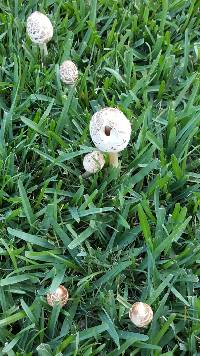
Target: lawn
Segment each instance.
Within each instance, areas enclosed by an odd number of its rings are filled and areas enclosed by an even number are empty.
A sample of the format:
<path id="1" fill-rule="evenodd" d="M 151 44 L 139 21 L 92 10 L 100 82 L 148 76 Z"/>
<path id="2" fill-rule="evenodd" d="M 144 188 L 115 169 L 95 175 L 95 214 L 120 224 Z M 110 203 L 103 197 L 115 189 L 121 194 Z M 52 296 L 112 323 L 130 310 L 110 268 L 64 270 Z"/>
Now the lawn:
<path id="1" fill-rule="evenodd" d="M 200 296 L 199 292 L 200 258 L 200 137 L 199 133 L 200 117 L 200 1 L 172 0 L 74 0 L 70 1 L 58 0 L 2 0 L 0 6 L 0 238 L 0 355 L 17 356 L 95 356 L 119 356 L 200 355 Z M 107 154 L 104 169 L 87 177 L 83 167 L 83 156 L 94 149 L 89 130 L 90 120 L 93 114 L 104 107 L 116 107 L 124 113 L 131 123 L 132 132 L 129 144 L 119 156 L 120 166 L 116 168 L 109 167 Z M 39 47 L 32 43 L 26 32 L 26 19 L 35 9 L 49 16 L 54 28 L 54 36 L 48 44 L 48 56 L 44 59 Z M 154 311 L 153 321 L 145 328 L 137 328 L 129 318 L 129 308 L 137 301 L 148 303 Z M 65 59 L 71 59 L 78 66 L 79 76 L 76 86 L 68 86 L 60 81 L 59 66 Z M 69 290 L 69 300 L 63 308 L 58 303 L 52 307 L 47 302 L 46 296 L 61 284 Z"/>

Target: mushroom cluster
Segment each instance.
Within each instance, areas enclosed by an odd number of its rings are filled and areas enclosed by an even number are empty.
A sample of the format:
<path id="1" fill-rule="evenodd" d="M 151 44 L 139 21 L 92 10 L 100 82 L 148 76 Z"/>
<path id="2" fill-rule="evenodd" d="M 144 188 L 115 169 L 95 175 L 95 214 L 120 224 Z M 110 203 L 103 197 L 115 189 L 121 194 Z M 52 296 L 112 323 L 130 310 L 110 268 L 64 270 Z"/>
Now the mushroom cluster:
<path id="1" fill-rule="evenodd" d="M 101 154 L 101 155 L 96 153 L 97 162 L 99 159 L 99 165 L 94 164 L 96 168 L 90 169 L 85 168 L 87 172 L 95 173 L 97 171 L 103 168 L 104 164 L 104 158 L 101 157 L 103 153 L 108 153 L 110 166 L 118 167 L 118 153 L 125 149 L 129 142 L 131 134 L 131 126 L 129 121 L 123 113 L 117 108 L 108 107 L 100 110 L 93 115 L 90 122 L 90 133 L 92 141 Z M 43 49 L 46 56 L 47 53 L 47 49 L 46 45 L 51 39 L 53 35 L 53 27 L 48 17 L 40 12 L 36 11 L 27 18 L 27 32 L 33 43 L 39 44 Z M 74 85 L 78 78 L 78 69 L 75 63 L 70 60 L 66 60 L 60 65 L 59 72 L 61 81 L 65 84 L 70 85 Z M 83 166 L 87 165 L 88 156 L 84 159 Z"/>
<path id="2" fill-rule="evenodd" d="M 27 19 L 27 32 L 32 42 L 40 46 L 43 51 L 45 56 L 49 55 L 48 54 L 47 47 L 47 43 L 52 39 L 53 35 L 53 27 L 51 22 L 48 17 L 39 11 L 34 11 Z M 70 60 L 66 60 L 61 64 L 60 69 L 60 79 L 66 84 L 70 85 L 75 84 L 78 77 L 78 70 L 76 64 Z"/>
<path id="3" fill-rule="evenodd" d="M 86 154 L 83 160 L 83 164 L 86 174 L 92 174 L 97 172 L 103 168 L 105 163 L 104 154 L 105 153 L 109 154 L 109 162 L 112 167 L 118 167 L 118 153 L 124 150 L 127 146 L 130 140 L 131 134 L 131 124 L 127 117 L 118 108 L 108 107 L 98 111 L 91 117 L 89 128 L 91 138 L 97 150 L 90 153 Z M 44 50 L 44 54 L 47 55 L 47 48 L 46 44 L 53 38 L 53 27 L 49 18 L 45 15 L 35 10 L 27 19 L 27 32 L 32 42 L 39 45 Z M 129 312 L 129 319 L 139 328 L 145 327 L 153 320 L 153 312 L 149 304 L 139 302 L 135 302 L 132 306 Z M 67 85 L 74 85 L 78 78 L 78 69 L 75 63 L 70 60 L 66 60 L 60 65 L 59 72 L 61 81 Z M 68 290 L 61 284 L 53 293 L 47 293 L 47 302 L 51 307 L 59 303 L 61 307 L 65 306 L 69 298 Z"/>
<path id="4" fill-rule="evenodd" d="M 132 305 L 132 306 L 129 311 L 129 317 L 133 324 L 139 328 L 142 328 L 147 327 L 152 320 L 153 318 L 153 311 L 150 305 L 147 304 L 142 302 L 137 302 Z M 69 298 L 69 294 L 67 289 L 62 285 L 61 285 L 52 293 L 48 293 L 47 296 L 47 302 L 50 306 L 54 307 L 56 304 L 60 304 L 61 308 L 67 304 Z"/>

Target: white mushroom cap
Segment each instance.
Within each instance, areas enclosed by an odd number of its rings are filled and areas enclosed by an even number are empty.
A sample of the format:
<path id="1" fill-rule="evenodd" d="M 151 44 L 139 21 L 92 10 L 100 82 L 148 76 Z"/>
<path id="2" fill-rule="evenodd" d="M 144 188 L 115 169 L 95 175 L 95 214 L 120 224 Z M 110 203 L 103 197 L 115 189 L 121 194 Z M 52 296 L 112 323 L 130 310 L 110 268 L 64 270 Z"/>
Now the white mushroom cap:
<path id="1" fill-rule="evenodd" d="M 91 173 L 95 173 L 102 169 L 105 163 L 104 157 L 102 153 L 98 151 L 94 151 L 91 153 L 86 154 L 83 160 L 83 165 L 86 171 L 87 172 Z"/>
<path id="2" fill-rule="evenodd" d="M 131 131 L 131 125 L 129 121 L 126 117 L 121 111 L 116 108 L 104 108 L 93 115 L 90 122 L 90 132 L 91 138 L 93 142 L 98 149 L 103 152 L 111 152 L 113 153 L 122 151 L 128 144 L 130 139 Z"/>
<path id="3" fill-rule="evenodd" d="M 56 290 L 54 293 L 48 293 L 47 296 L 47 301 L 49 305 L 53 306 L 57 303 L 58 303 L 62 306 L 63 306 L 67 303 L 69 296 L 68 290 L 62 285 L 60 285 Z"/>
<path id="4" fill-rule="evenodd" d="M 53 36 L 53 27 L 48 17 L 45 15 L 37 11 L 35 11 L 28 17 L 27 22 L 27 32 L 29 36 L 32 41 L 33 42 L 37 44 L 43 44 L 49 42 Z"/>
<path id="5" fill-rule="evenodd" d="M 78 77 L 78 70 L 76 64 L 70 60 L 67 60 L 63 62 L 60 67 L 60 77 L 63 82 L 67 84 L 74 84 L 76 81 Z"/>
<path id="6" fill-rule="evenodd" d="M 152 321 L 153 317 L 153 313 L 152 308 L 148 304 L 141 302 L 137 302 L 133 304 L 129 312 L 129 316 L 132 322 L 138 327 L 144 327 L 146 326 Z"/>

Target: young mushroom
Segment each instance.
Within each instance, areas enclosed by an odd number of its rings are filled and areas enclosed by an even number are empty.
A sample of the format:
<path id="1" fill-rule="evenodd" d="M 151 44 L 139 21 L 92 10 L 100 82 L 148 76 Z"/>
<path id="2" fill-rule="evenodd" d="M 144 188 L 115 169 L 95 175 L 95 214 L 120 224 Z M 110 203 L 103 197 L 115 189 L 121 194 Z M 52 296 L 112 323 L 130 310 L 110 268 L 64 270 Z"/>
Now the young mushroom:
<path id="1" fill-rule="evenodd" d="M 141 328 L 146 326 L 152 321 L 153 317 L 153 313 L 152 309 L 148 304 L 141 302 L 137 302 L 133 304 L 129 312 L 129 316 L 131 320 L 136 326 Z"/>
<path id="2" fill-rule="evenodd" d="M 104 108 L 93 115 L 90 122 L 90 132 L 91 138 L 96 147 L 101 151 L 109 153 L 109 159 L 110 165 L 114 167 L 118 167 L 118 152 L 119 152 L 126 148 L 129 142 L 131 133 L 131 125 L 129 121 L 123 113 L 119 109 L 115 108 Z"/>
<path id="3" fill-rule="evenodd" d="M 65 60 L 61 65 L 59 71 L 61 80 L 66 84 L 68 85 L 72 85 L 75 84 L 75 83 L 78 78 L 78 70 L 76 64 L 70 60 Z"/>
<path id="4" fill-rule="evenodd" d="M 62 306 L 64 306 L 67 302 L 69 298 L 69 294 L 67 289 L 62 285 L 60 285 L 56 290 L 54 293 L 48 293 L 47 296 L 47 303 L 51 306 L 53 306 L 58 303 Z"/>
<path id="5" fill-rule="evenodd" d="M 53 36 L 53 27 L 48 17 L 40 12 L 36 11 L 35 11 L 28 17 L 27 22 L 27 32 L 32 42 L 38 44 L 46 57 L 48 53 L 46 44 L 50 41 Z"/>
<path id="6" fill-rule="evenodd" d="M 83 165 L 87 175 L 98 172 L 98 171 L 102 169 L 105 163 L 104 157 L 102 153 L 98 151 L 94 151 L 85 155 L 83 161 Z"/>

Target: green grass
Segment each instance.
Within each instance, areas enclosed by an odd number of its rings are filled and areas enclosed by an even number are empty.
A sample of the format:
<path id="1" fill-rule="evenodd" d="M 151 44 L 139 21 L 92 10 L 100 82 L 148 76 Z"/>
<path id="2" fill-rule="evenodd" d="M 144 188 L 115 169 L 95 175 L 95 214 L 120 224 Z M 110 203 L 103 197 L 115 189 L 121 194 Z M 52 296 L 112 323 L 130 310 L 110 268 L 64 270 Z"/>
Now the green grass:
<path id="1" fill-rule="evenodd" d="M 0 5 L 0 182 L 0 354 L 9 356 L 30 355 L 48 356 L 139 355 L 146 356 L 199 355 L 200 325 L 199 265 L 200 261 L 200 137 L 199 133 L 200 117 L 200 18 L 199 13 L 200 1 L 170 0 L 157 1 L 93 0 L 45 0 L 41 1 L 3 0 Z M 121 170 L 112 169 L 107 166 L 100 172 L 88 178 L 83 177 L 82 161 L 84 154 L 94 149 L 89 134 L 89 121 L 94 112 L 105 106 L 116 106 L 124 112 L 132 124 L 131 142 L 120 156 Z M 48 47 L 49 55 L 43 67 L 41 60 L 40 51 L 26 35 L 26 17 L 36 9 L 48 14 L 54 26 L 54 36 Z M 128 310 L 131 304 L 140 300 L 150 303 L 154 312 L 154 319 L 149 327 L 141 330 L 135 327 L 128 318 Z M 59 80 L 58 69 L 62 60 L 70 58 L 77 63 L 80 74 L 75 90 L 66 89 Z M 69 289 L 70 299 L 65 308 L 50 307 L 45 300 L 47 292 L 56 288 L 62 283 Z"/>

